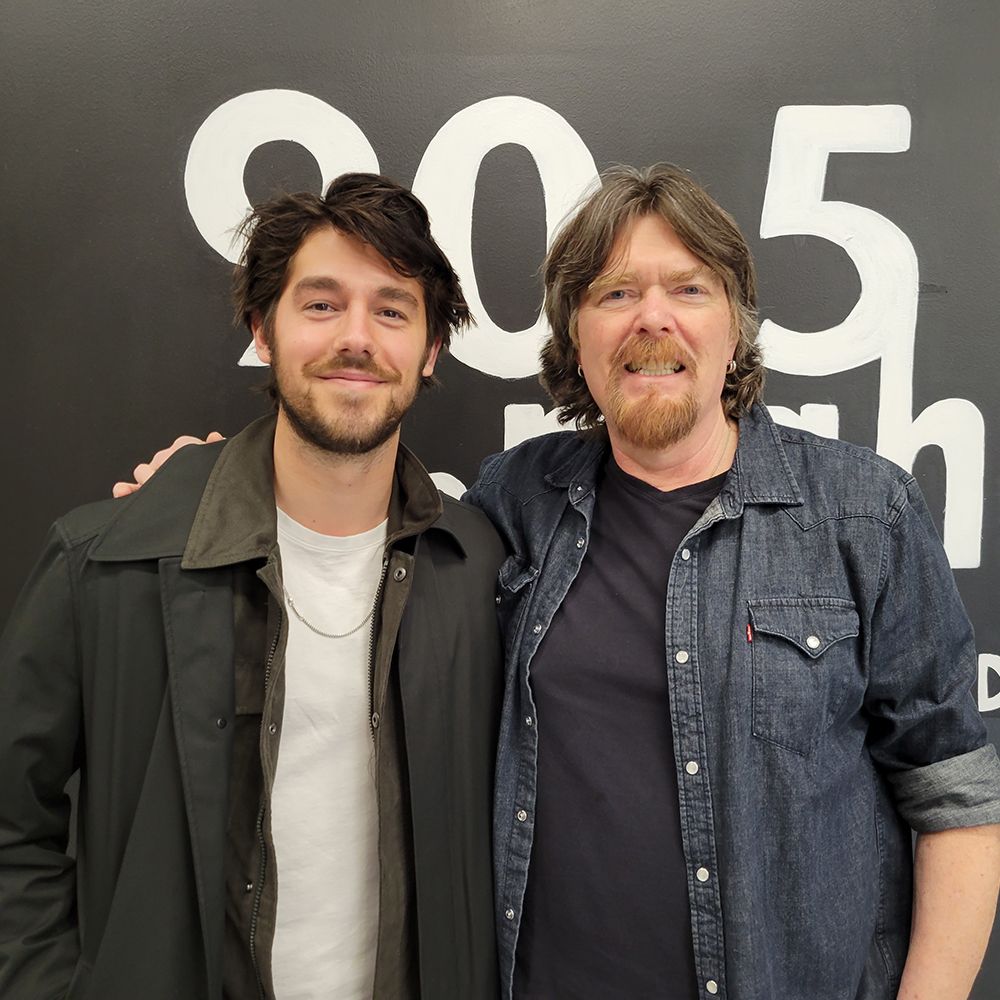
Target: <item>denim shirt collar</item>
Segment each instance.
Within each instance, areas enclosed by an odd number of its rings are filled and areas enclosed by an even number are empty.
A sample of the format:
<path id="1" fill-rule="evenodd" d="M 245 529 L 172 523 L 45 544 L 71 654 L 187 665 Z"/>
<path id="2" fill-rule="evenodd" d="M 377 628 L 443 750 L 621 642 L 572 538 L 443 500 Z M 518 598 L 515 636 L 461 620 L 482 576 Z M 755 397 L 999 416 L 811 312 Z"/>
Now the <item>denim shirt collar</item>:
<path id="1" fill-rule="evenodd" d="M 778 429 L 763 404 L 757 403 L 739 421 L 739 440 L 733 466 L 718 497 L 726 518 L 740 517 L 746 504 L 772 504 L 799 507 L 803 502 L 801 491 L 790 467 Z M 584 440 L 581 447 L 574 449 L 568 459 L 544 477 L 552 487 L 568 489 L 570 502 L 575 504 L 589 496 L 595 489 L 598 476 L 609 447 L 607 436 L 603 434 Z"/>

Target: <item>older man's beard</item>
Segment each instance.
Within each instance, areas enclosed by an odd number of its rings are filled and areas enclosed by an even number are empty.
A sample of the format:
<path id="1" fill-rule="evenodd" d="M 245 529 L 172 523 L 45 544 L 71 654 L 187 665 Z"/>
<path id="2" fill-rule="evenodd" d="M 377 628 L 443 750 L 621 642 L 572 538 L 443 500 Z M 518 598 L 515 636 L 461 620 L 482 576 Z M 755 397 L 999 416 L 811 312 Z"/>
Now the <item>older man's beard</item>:
<path id="1" fill-rule="evenodd" d="M 303 386 L 296 385 L 284 369 L 276 343 L 272 349 L 272 367 L 278 401 L 290 424 L 301 440 L 319 450 L 342 456 L 361 456 L 374 451 L 388 440 L 396 431 L 403 417 L 413 404 L 420 389 L 419 372 L 411 384 L 406 384 L 399 372 L 379 366 L 367 355 L 351 356 L 339 355 L 332 359 L 307 365 L 302 374 Z M 308 378 L 345 369 L 369 373 L 389 384 L 392 388 L 381 408 L 374 407 L 375 400 L 368 400 L 362 395 L 355 399 L 346 396 L 322 406 Z"/>
<path id="2" fill-rule="evenodd" d="M 625 397 L 622 386 L 626 364 L 636 367 L 653 368 L 680 363 L 693 378 L 697 373 L 697 361 L 671 339 L 657 339 L 630 337 L 613 356 L 607 387 L 606 421 L 629 443 L 644 450 L 662 450 L 675 444 L 693 431 L 699 412 L 699 404 L 692 387 L 680 395 L 665 396 L 653 385 L 640 397 Z"/>

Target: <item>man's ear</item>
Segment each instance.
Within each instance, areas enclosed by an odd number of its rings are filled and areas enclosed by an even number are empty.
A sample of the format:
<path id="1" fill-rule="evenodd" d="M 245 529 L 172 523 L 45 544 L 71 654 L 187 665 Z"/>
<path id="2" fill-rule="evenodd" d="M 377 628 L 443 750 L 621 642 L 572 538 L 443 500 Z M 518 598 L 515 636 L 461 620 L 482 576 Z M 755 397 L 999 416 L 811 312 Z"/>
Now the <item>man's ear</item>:
<path id="1" fill-rule="evenodd" d="M 430 377 L 433 373 L 437 359 L 441 350 L 442 342 L 438 337 L 431 346 L 428 352 L 427 358 L 421 373 L 425 377 Z"/>
<path id="2" fill-rule="evenodd" d="M 253 337 L 255 351 L 260 361 L 267 365 L 271 365 L 271 352 L 264 330 L 264 320 L 259 314 L 255 313 L 251 323 L 251 330 Z"/>

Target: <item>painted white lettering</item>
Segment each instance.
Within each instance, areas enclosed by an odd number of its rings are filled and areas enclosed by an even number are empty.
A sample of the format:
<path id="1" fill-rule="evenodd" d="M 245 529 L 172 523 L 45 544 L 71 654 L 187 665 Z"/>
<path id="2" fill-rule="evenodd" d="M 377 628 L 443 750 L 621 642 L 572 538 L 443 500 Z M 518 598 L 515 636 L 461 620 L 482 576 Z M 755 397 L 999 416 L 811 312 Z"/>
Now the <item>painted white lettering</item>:
<path id="1" fill-rule="evenodd" d="M 988 653 L 981 653 L 978 657 L 978 672 L 977 699 L 979 711 L 984 712 L 1000 710 L 1000 655 Z M 989 692 L 989 676 L 991 672 L 996 675 L 998 684 L 998 691 L 991 696 Z"/>
<path id="2" fill-rule="evenodd" d="M 509 449 L 531 438 L 552 432 L 571 429 L 572 425 L 562 425 L 557 422 L 557 409 L 546 412 L 540 404 L 509 404 L 504 407 L 504 449 Z"/>
<path id="3" fill-rule="evenodd" d="M 298 143 L 313 155 L 320 169 L 323 189 L 334 178 L 347 170 L 378 172 L 378 158 L 361 129 L 346 115 L 316 97 L 293 90 L 264 90 L 238 95 L 212 112 L 197 131 L 189 148 L 184 177 L 186 200 L 194 223 L 208 244 L 228 261 L 237 262 L 244 248 L 235 233 L 251 207 L 242 180 L 247 161 L 254 149 L 267 142 L 285 140 Z M 262 364 L 250 346 L 238 364 L 257 367 Z"/>
<path id="4" fill-rule="evenodd" d="M 466 487 L 457 477 L 445 472 L 431 473 L 430 477 L 440 491 L 456 499 L 461 499 L 462 495 L 466 492 Z"/>
<path id="5" fill-rule="evenodd" d="M 778 405 L 772 405 L 768 407 L 771 416 L 777 423 L 809 431 L 830 438 L 839 438 L 839 408 L 832 404 L 804 404 L 799 413 L 789 408 Z"/>
<path id="6" fill-rule="evenodd" d="M 487 374 L 507 379 L 533 376 L 539 369 L 539 351 L 548 331 L 543 315 L 528 329 L 512 333 L 497 326 L 487 314 L 478 289 L 471 245 L 472 214 L 478 172 L 485 154 L 503 143 L 521 144 L 534 158 L 543 188 L 548 244 L 563 219 L 598 176 L 594 159 L 578 134 L 563 118 L 546 105 L 520 97 L 501 96 L 479 102 L 454 115 L 430 141 L 413 182 L 413 190 L 429 209 L 435 237 L 457 271 L 477 325 L 452 342 L 451 354 L 465 364 Z"/>
<path id="7" fill-rule="evenodd" d="M 907 108 L 897 105 L 875 106 L 790 106 L 778 110 L 760 231 L 763 238 L 800 234 L 820 236 L 843 248 L 857 268 L 862 288 L 858 301 L 841 325 L 815 333 L 794 332 L 768 319 L 761 325 L 761 341 L 768 367 L 793 374 L 817 376 L 846 371 L 877 359 L 881 360 L 877 451 L 911 471 L 918 452 L 929 443 L 941 446 L 947 470 L 943 541 L 953 567 L 976 568 L 981 558 L 985 432 L 981 413 L 969 400 L 939 400 L 913 419 L 914 343 L 918 296 L 918 265 L 912 243 L 889 219 L 859 205 L 821 200 L 830 152 L 902 152 L 910 147 L 910 117 Z"/>

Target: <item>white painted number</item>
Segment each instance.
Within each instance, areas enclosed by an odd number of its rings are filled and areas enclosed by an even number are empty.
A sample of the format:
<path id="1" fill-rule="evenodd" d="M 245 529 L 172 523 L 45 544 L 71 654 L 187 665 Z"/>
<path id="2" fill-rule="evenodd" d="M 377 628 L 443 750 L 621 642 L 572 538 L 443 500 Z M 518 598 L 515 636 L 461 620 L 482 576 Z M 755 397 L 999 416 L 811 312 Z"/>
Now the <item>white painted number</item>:
<path id="1" fill-rule="evenodd" d="M 487 374 L 509 379 L 533 376 L 539 369 L 539 351 L 549 329 L 541 315 L 529 329 L 511 333 L 496 325 L 486 311 L 479 292 L 471 246 L 472 216 L 477 177 L 484 156 L 502 143 L 521 144 L 534 158 L 543 187 L 548 245 L 560 223 L 598 176 L 594 160 L 579 135 L 561 116 L 543 104 L 519 97 L 505 96 L 481 101 L 454 115 L 430 141 L 414 180 L 413 191 L 428 207 L 435 237 L 457 271 L 477 325 L 452 342 L 451 353 L 461 362 Z"/>

